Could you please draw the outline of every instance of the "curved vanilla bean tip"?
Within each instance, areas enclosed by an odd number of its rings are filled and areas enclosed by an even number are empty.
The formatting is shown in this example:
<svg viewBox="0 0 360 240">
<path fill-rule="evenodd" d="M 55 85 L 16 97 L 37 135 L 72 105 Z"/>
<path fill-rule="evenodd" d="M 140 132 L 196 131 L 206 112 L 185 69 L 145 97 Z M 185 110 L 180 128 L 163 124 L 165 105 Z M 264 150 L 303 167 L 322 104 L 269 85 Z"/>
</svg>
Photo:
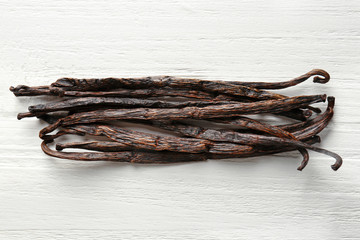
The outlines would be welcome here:
<svg viewBox="0 0 360 240">
<path fill-rule="evenodd" d="M 331 168 L 335 171 L 336 171 L 341 167 L 342 163 L 342 159 L 339 155 L 337 159 L 336 158 L 336 163 L 332 165 L 331 164 Z"/>
<path fill-rule="evenodd" d="M 325 149 L 320 148 L 312 146 L 302 142 L 300 142 L 299 145 L 300 146 L 302 145 L 308 149 L 333 157 L 335 160 L 335 162 L 331 167 L 334 171 L 339 170 L 337 169 L 341 167 L 343 160 L 342 162 L 342 158 L 337 154 L 333 152 L 329 151 Z M 287 140 L 286 138 L 285 140 Z"/>
<path fill-rule="evenodd" d="M 335 160 L 335 162 L 332 166 L 331 164 L 331 168 L 335 171 L 339 168 L 341 167 L 342 163 L 342 158 L 337 154 L 333 152 L 329 151 L 325 149 L 320 148 L 312 146 L 302 142 L 298 142 L 300 143 L 298 145 L 308 149 L 311 150 L 333 157 Z M 284 141 L 289 141 L 286 139 L 284 139 Z"/>
<path fill-rule="evenodd" d="M 333 152 L 333 156 L 336 160 L 335 164 L 331 165 L 331 167 L 334 171 L 338 170 L 341 166 L 343 161 L 342 162 L 342 158 L 338 155 L 334 153 Z M 329 96 L 328 99 L 328 108 L 332 109 L 334 107 L 335 103 L 335 97 L 331 96 Z"/>
<path fill-rule="evenodd" d="M 60 127 L 63 121 L 63 119 L 60 119 L 55 122 L 55 123 L 48 126 L 42 129 L 39 133 L 39 137 L 42 139 L 46 138 L 46 134 L 51 132 L 55 130 L 56 128 Z"/>
<path fill-rule="evenodd" d="M 319 69 L 314 69 L 307 73 L 307 74 L 311 76 L 318 75 L 319 75 L 322 77 L 316 76 L 313 78 L 313 82 L 317 83 L 321 83 L 322 84 L 327 83 L 330 79 L 330 77 L 329 72 L 328 74 L 325 70 Z"/>
<path fill-rule="evenodd" d="M 343 161 L 341 157 L 337 154 L 333 152 L 329 151 L 328 150 L 316 147 L 311 146 L 307 148 L 309 149 L 320 153 L 321 153 L 325 154 L 334 158 L 335 159 L 335 163 L 330 167 L 335 171 L 338 170 L 341 166 Z"/>
<path fill-rule="evenodd" d="M 305 168 L 308 163 L 309 159 L 309 155 L 307 150 L 305 149 L 298 149 L 298 151 L 302 154 L 303 158 L 303 161 L 302 161 L 300 166 L 296 169 L 300 171 L 301 171 Z"/>
<path fill-rule="evenodd" d="M 46 141 L 41 142 L 41 147 L 44 153 L 51 156 L 59 158 L 74 160 L 87 161 L 109 161 L 126 162 L 130 162 L 134 154 L 133 153 L 128 151 L 126 152 L 107 153 L 91 152 L 63 152 L 55 151 L 49 148 Z"/>
</svg>

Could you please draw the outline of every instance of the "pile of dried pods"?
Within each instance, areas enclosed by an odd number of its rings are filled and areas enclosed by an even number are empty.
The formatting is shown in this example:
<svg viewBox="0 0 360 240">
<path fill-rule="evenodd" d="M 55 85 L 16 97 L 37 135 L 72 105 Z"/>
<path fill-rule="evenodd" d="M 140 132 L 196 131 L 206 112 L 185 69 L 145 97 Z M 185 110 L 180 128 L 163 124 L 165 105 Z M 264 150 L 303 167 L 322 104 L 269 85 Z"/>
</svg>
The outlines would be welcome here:
<svg viewBox="0 0 360 240">
<path fill-rule="evenodd" d="M 321 109 L 309 106 L 314 103 L 326 101 L 326 95 L 314 95 L 290 97 L 274 93 L 264 89 L 281 89 L 297 85 L 313 76 L 316 83 L 327 83 L 331 77 L 325 70 L 315 69 L 305 74 L 286 82 L 258 82 L 212 81 L 165 76 L 136 78 L 120 78 L 86 79 L 62 78 L 48 86 L 31 87 L 23 85 L 9 88 L 17 96 L 51 95 L 61 97 L 61 101 L 29 106 L 29 112 L 18 114 L 18 119 L 35 116 L 51 124 L 41 130 L 39 136 L 44 140 L 41 147 L 46 154 L 56 157 L 76 160 L 95 161 L 100 160 L 139 163 L 168 163 L 257 156 L 296 150 L 302 154 L 303 160 L 297 170 L 302 170 L 308 163 L 309 155 L 306 149 L 326 154 L 336 159 L 331 168 L 336 171 L 343 162 L 339 155 L 312 145 L 320 141 L 318 134 L 326 127 L 333 115 L 334 97 L 327 97 L 328 105 L 326 111 L 321 113 Z M 165 136 L 127 129 L 114 124 L 114 120 L 123 120 L 147 125 L 170 131 L 175 136 Z M 88 141 L 57 144 L 55 150 L 50 149 L 47 144 L 65 134 L 104 136 L 106 141 Z M 296 120 L 294 123 L 274 125 L 242 116 L 267 113 L 280 116 L 279 121 L 285 117 Z M 93 151 L 77 152 L 60 151 L 66 148 L 88 149 Z M 56 128 L 61 128 L 56 134 L 50 135 Z M 310 118 L 313 112 L 318 113 L 316 117 Z"/>
</svg>

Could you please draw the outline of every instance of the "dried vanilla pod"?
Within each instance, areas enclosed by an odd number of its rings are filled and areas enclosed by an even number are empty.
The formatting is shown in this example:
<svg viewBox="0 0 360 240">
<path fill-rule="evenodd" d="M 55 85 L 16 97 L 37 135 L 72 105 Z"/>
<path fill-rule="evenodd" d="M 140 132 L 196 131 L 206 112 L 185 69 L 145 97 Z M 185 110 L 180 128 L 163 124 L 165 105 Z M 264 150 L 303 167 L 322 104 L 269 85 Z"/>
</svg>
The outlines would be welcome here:
<svg viewBox="0 0 360 240">
<path fill-rule="evenodd" d="M 40 148 L 47 154 L 59 158 L 89 161 L 113 161 L 139 163 L 170 163 L 259 156 L 296 150 L 304 157 L 298 170 L 302 170 L 308 164 L 309 154 L 306 149 L 326 154 L 335 158 L 336 162 L 331 167 L 336 171 L 342 164 L 342 158 L 335 153 L 312 145 L 320 141 L 318 134 L 328 125 L 333 116 L 335 97 L 328 97 L 328 108 L 322 114 L 320 108 L 312 106 L 312 104 L 326 101 L 326 94 L 289 97 L 270 91 L 276 89 L 283 89 L 297 85 L 312 77 L 315 83 L 327 83 L 331 77 L 325 70 L 315 69 L 307 73 L 288 81 L 266 82 L 215 81 L 167 76 L 157 76 L 137 78 L 113 78 L 91 79 L 62 78 L 47 86 L 32 87 L 23 85 L 9 88 L 17 96 L 29 96 L 50 95 L 57 96 L 62 100 L 29 106 L 29 112 L 19 113 L 18 119 L 36 117 L 50 123 L 40 131 L 39 136 L 44 140 Z M 113 121 L 120 121 L 138 123 L 170 132 L 172 136 L 166 136 L 132 130 L 113 125 Z M 61 140 L 61 136 L 74 135 L 100 137 L 106 139 L 77 142 L 56 143 L 56 150 L 49 149 L 48 143 Z M 270 114 L 287 117 L 297 122 L 284 124 L 279 116 L 277 124 L 269 124 L 261 120 L 255 120 L 250 115 Z M 90 152 L 68 152 L 67 149 L 79 149 L 90 150 Z M 219 124 L 216 128 L 203 126 L 204 122 Z M 49 134 L 58 128 L 58 133 Z M 312 113 L 319 114 L 312 118 Z M 185 122 L 192 119 L 192 123 Z"/>
</svg>

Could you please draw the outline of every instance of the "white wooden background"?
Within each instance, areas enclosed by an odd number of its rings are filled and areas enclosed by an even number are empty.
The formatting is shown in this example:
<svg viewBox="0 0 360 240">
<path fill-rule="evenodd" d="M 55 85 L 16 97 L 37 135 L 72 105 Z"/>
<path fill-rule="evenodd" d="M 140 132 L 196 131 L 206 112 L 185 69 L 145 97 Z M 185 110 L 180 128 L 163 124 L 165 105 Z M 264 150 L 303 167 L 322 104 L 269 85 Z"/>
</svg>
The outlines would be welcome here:
<svg viewBox="0 0 360 240">
<path fill-rule="evenodd" d="M 359 0 L 249 1 L 170 0 L 120 1 L 87 0 L 77 1 L 0 1 L 0 129 L 0 239 L 149 239 L 360 239 L 360 152 L 359 147 L 360 105 L 360 4 Z M 42 98 L 15 98 L 8 90 L 9 86 L 21 84 L 34 85 L 48 84 L 63 76 L 75 77 L 142 76 L 162 74 L 209 79 L 254 81 L 273 81 L 286 80 L 302 74 L 314 68 L 323 68 L 331 74 L 331 81 L 325 85 L 314 84 L 310 81 L 280 92 L 290 95 L 326 93 L 336 97 L 335 118 L 323 133 L 321 146 L 339 153 L 344 159 L 343 167 L 336 173 L 329 168 L 333 159 L 311 151 L 311 161 L 303 173 L 295 170 L 302 158 L 296 153 L 245 159 L 237 161 L 213 161 L 163 166 L 76 162 L 48 157 L 41 151 L 38 133 L 45 124 L 35 119 L 16 120 L 16 113 L 26 111 L 28 105 L 40 102 Z"/>
</svg>

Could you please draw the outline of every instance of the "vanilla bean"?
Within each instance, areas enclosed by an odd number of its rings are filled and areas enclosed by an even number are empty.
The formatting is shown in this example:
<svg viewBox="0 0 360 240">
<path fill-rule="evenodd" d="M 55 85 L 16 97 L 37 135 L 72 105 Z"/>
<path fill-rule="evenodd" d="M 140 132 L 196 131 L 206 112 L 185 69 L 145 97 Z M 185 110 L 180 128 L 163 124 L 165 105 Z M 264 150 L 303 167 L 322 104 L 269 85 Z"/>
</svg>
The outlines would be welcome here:
<svg viewBox="0 0 360 240">
<path fill-rule="evenodd" d="M 41 145 L 42 150 L 47 154 L 51 156 L 66 159 L 86 161 L 111 161 L 120 162 L 143 163 L 155 163 L 157 164 L 182 162 L 197 161 L 206 161 L 206 155 L 202 154 L 179 153 L 167 152 L 149 152 L 133 151 L 111 152 L 62 152 L 51 150 L 47 145 L 46 141 L 43 141 Z"/>
<path fill-rule="evenodd" d="M 234 99 L 231 97 L 220 94 L 208 93 L 201 91 L 194 90 L 188 89 L 178 89 L 166 88 L 132 89 L 113 89 L 110 91 L 62 91 L 57 88 L 54 88 L 50 86 L 46 86 L 32 87 L 24 85 L 19 85 L 16 87 L 10 87 L 10 92 L 11 90 L 15 96 L 32 96 L 47 95 L 74 97 L 132 97 L 136 98 L 155 97 L 162 97 L 166 96 L 191 98 L 205 100 L 212 100 L 215 98 L 220 99 L 224 101 Z"/>
<path fill-rule="evenodd" d="M 91 108 L 95 108 L 99 106 L 101 108 L 128 108 L 132 107 L 163 108 L 181 108 L 194 106 L 199 107 L 214 105 L 234 104 L 238 102 L 226 101 L 218 101 L 214 102 L 206 101 L 188 101 L 182 102 L 158 100 L 141 99 L 133 98 L 118 98 L 96 97 L 88 97 L 84 98 L 78 98 L 55 102 L 44 104 L 33 105 L 28 107 L 28 110 L 32 113 L 46 113 L 58 111 L 64 111 L 87 107 Z"/>
<path fill-rule="evenodd" d="M 127 151 L 102 154 L 104 153 L 64 152 L 60 152 L 52 150 L 47 146 L 45 140 L 42 144 L 43 151 L 47 154 L 55 157 L 75 160 L 92 161 L 123 161 L 127 162 L 150 163 L 171 163 L 175 162 L 198 161 L 205 161 L 207 158 L 214 159 L 239 158 L 259 156 L 295 150 L 291 147 L 275 148 L 268 148 L 265 150 L 260 148 L 256 148 L 249 151 L 245 151 L 236 153 L 226 154 L 223 153 L 219 154 L 214 153 L 210 154 L 203 153 L 197 154 L 176 153 L 166 152 L 155 152 Z M 94 148 L 90 147 L 96 145 L 87 145 L 89 150 L 96 150 L 109 151 L 109 144 L 115 147 L 116 143 L 123 147 L 120 143 L 108 142 L 93 142 L 98 145 Z M 315 136 L 305 141 L 309 144 L 313 144 L 319 141 L 319 137 Z M 81 148 L 86 145 L 77 144 L 75 147 Z M 101 150 L 101 146 L 105 146 L 105 148 Z"/>
<path fill-rule="evenodd" d="M 309 72 L 289 81 L 281 82 L 252 82 L 230 81 L 213 81 L 184 78 L 179 78 L 168 76 L 161 76 L 138 78 L 115 78 L 93 79 L 85 79 L 63 78 L 58 80 L 49 86 L 30 87 L 24 85 L 20 85 L 16 87 L 11 87 L 10 90 L 14 92 L 15 95 L 20 96 L 27 96 L 24 94 L 39 95 L 51 95 L 56 94 L 56 91 L 71 91 L 75 90 L 83 92 L 89 91 L 110 90 L 118 89 L 123 87 L 132 88 L 136 87 L 136 90 L 143 90 L 141 88 L 151 89 L 150 92 L 144 95 L 154 95 L 154 93 L 150 93 L 153 89 L 156 91 L 159 87 L 176 86 L 187 89 L 188 88 L 194 89 L 201 88 L 207 88 L 200 85 L 207 85 L 207 84 L 227 87 L 229 84 L 242 87 L 246 87 L 260 89 L 281 89 L 294 86 L 306 80 L 312 76 L 319 75 L 322 77 L 314 76 L 314 82 L 321 83 L 329 82 L 330 76 L 326 71 L 319 69 L 314 69 Z M 77 93 L 68 93 L 73 96 L 77 96 Z M 89 92 L 86 94 L 97 94 L 94 92 Z M 217 88 L 216 91 L 220 91 Z M 115 91 L 114 94 L 118 94 Z"/>
<path fill-rule="evenodd" d="M 316 102 L 324 101 L 326 96 L 327 95 L 314 95 L 310 96 L 302 96 L 285 99 L 260 101 L 252 103 L 245 103 L 209 106 L 205 107 L 187 107 L 179 109 L 175 109 L 171 108 L 167 109 L 153 109 L 145 108 L 123 109 L 96 110 L 90 112 L 76 113 L 59 120 L 55 123 L 41 130 L 39 135 L 41 139 L 46 134 L 61 126 L 66 126 L 74 124 L 89 123 L 99 122 L 103 121 L 135 119 L 144 120 L 165 120 L 196 119 L 203 119 L 227 117 L 236 116 L 240 114 L 270 113 L 274 113 L 286 111 Z"/>
<path fill-rule="evenodd" d="M 222 81 L 212 81 L 195 79 L 179 78 L 168 76 L 152 76 L 154 77 L 136 78 L 114 78 L 90 79 L 62 78 L 51 84 L 51 87 L 59 89 L 56 91 L 104 91 L 119 88 L 139 89 L 160 88 L 168 87 L 178 89 L 187 89 L 198 90 L 213 93 L 220 93 L 235 96 L 244 96 L 252 98 L 261 99 L 281 98 L 280 95 L 266 91 L 240 85 L 235 85 Z"/>
<path fill-rule="evenodd" d="M 20 120 L 24 118 L 33 117 L 39 117 L 47 113 L 57 111 L 70 110 L 69 115 L 74 113 L 85 112 L 96 110 L 106 109 L 108 104 L 94 104 L 92 107 L 89 103 L 88 106 L 71 106 L 73 105 L 63 106 L 61 102 L 56 102 L 52 104 L 41 104 L 28 107 L 31 112 L 21 113 L 16 116 Z M 188 105 L 199 106 L 222 105 L 226 103 L 231 104 L 238 103 L 233 101 L 223 101 L 193 102 L 172 102 L 168 102 L 161 100 L 143 100 L 144 104 L 141 106 L 151 107 L 160 107 L 162 102 L 164 102 L 163 106 L 168 107 L 172 106 L 175 107 L 175 106 L 179 107 Z M 311 111 L 307 110 L 295 109 L 290 110 L 273 114 L 277 115 L 281 115 L 293 119 L 301 121 L 305 121 L 312 115 Z M 129 107 L 131 106 L 136 107 L 141 105 L 137 98 L 135 101 L 130 100 L 130 101 L 124 104 L 121 104 L 124 107 Z M 76 102 L 77 99 L 72 99 L 70 100 L 66 100 L 66 102 Z M 110 106 L 113 109 L 120 106 L 120 103 L 117 107 L 115 104 Z M 113 101 L 112 99 L 108 101 Z"/>
<path fill-rule="evenodd" d="M 254 88 L 261 89 L 282 89 L 297 85 L 298 84 L 303 82 L 309 78 L 313 76 L 315 76 L 313 80 L 316 83 L 323 83 L 321 84 L 327 83 L 330 79 L 330 75 L 325 71 L 321 69 L 313 69 L 311 71 L 291 80 L 283 82 L 246 82 L 230 81 L 229 83 L 237 85 L 242 85 Z M 316 76 L 314 75 L 318 75 L 320 76 Z"/>
<path fill-rule="evenodd" d="M 50 85 L 53 87 L 59 88 L 63 90 L 71 90 L 92 91 L 107 90 L 119 88 L 162 88 L 162 87 L 199 89 L 200 90 L 214 92 L 220 92 L 231 95 L 240 96 L 245 96 L 260 99 L 279 98 L 277 95 L 266 91 L 257 90 L 262 88 L 271 89 L 280 89 L 295 85 L 304 81 L 310 77 L 316 75 L 322 76 L 322 78 L 318 76 L 314 78 L 314 82 L 325 83 L 329 81 L 330 76 L 326 71 L 319 69 L 315 69 L 307 73 L 290 81 L 273 83 L 255 82 L 245 83 L 247 82 L 237 82 L 215 81 L 204 80 L 185 78 L 180 78 L 168 76 L 160 76 L 140 78 L 115 78 L 93 79 L 86 79 L 64 78 L 58 80 Z"/>
</svg>

